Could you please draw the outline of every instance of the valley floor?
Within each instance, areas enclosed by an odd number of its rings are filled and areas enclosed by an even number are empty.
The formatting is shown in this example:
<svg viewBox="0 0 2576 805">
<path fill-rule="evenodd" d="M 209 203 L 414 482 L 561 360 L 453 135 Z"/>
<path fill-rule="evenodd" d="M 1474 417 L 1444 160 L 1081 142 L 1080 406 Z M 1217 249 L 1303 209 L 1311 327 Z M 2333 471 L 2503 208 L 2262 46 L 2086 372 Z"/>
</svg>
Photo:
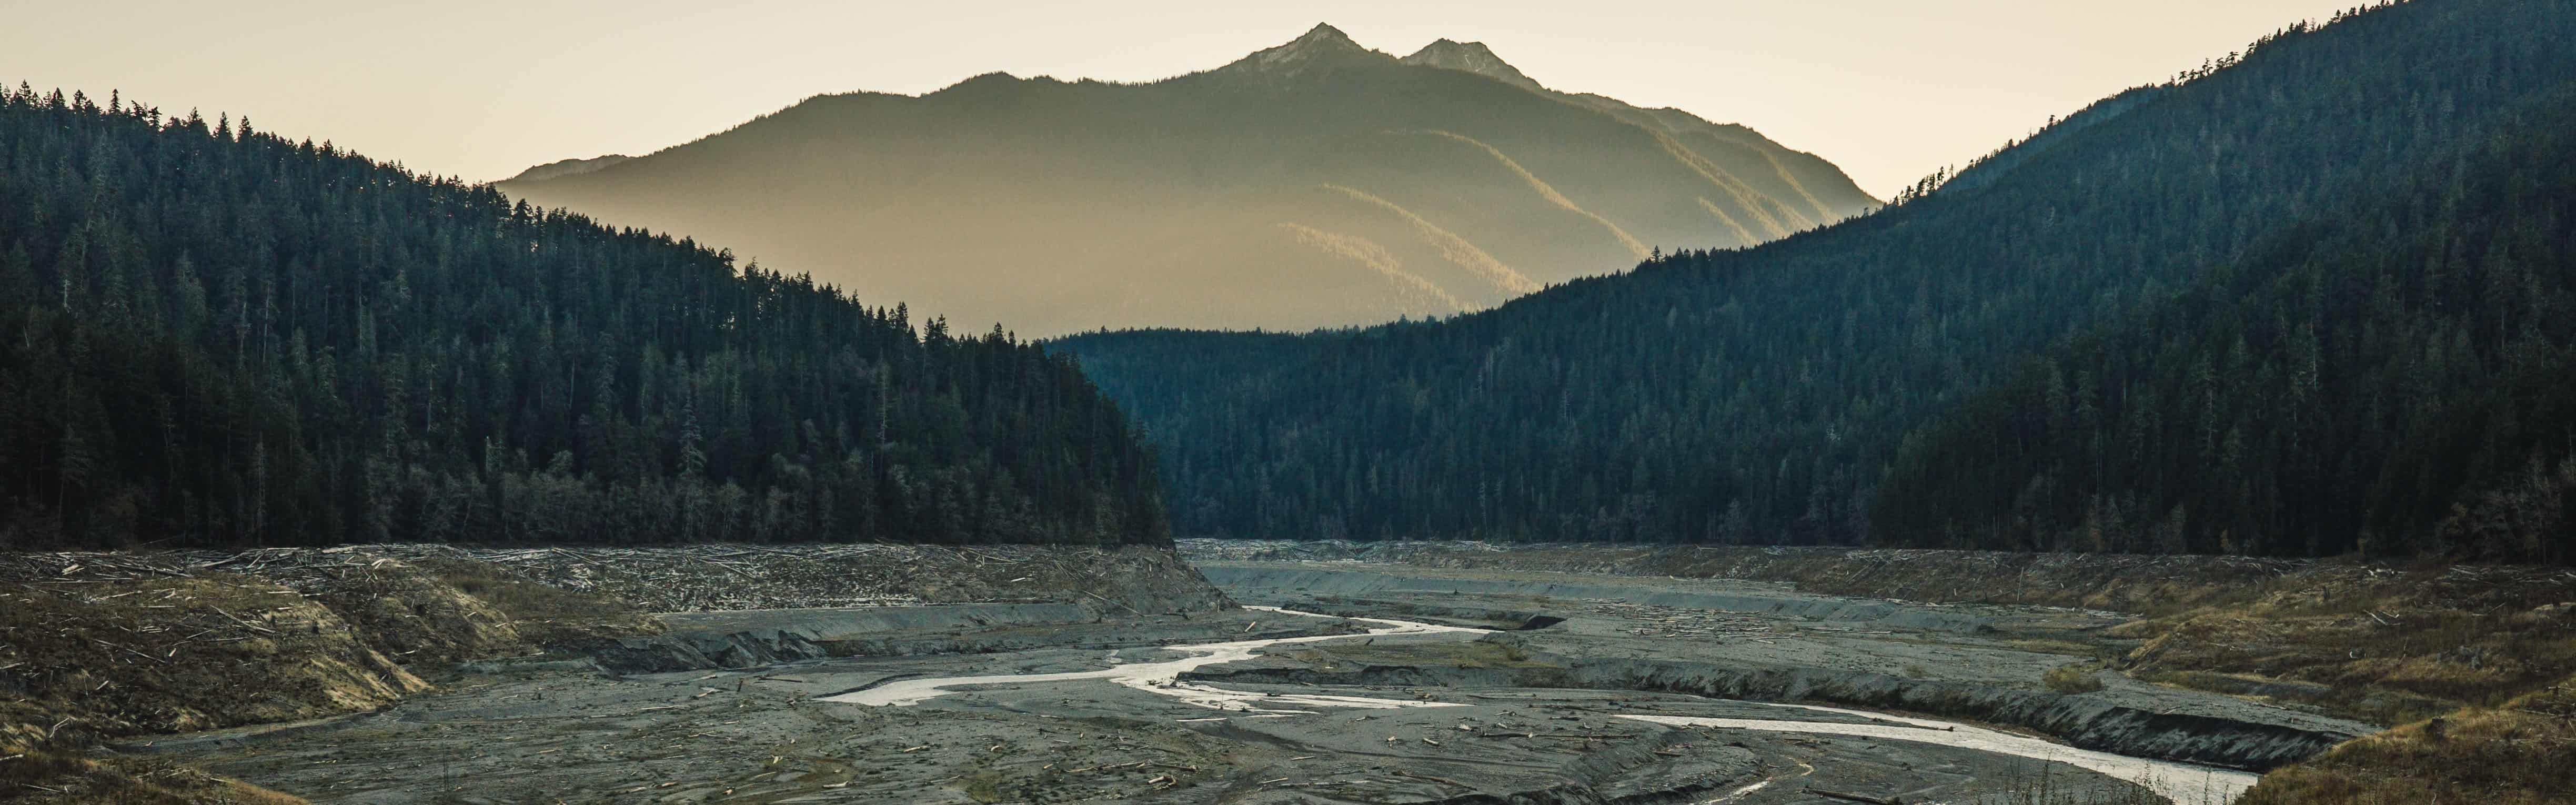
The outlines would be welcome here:
<svg viewBox="0 0 2576 805">
<path fill-rule="evenodd" d="M 2560 772 L 2576 761 L 2576 572 L 2565 568 L 2249 558 L 1826 548 L 1491 544 L 1467 542 L 1371 543 L 1191 540 L 1182 549 L 1204 566 L 1233 562 L 1401 565 L 1401 574 L 1539 574 L 1547 571 L 1784 584 L 1806 592 L 1966 606 L 2001 603 L 2086 608 L 2125 621 L 2061 649 L 2095 656 L 2112 691 L 2124 681 L 2223 694 L 2245 701 L 2394 727 L 2338 746 L 2325 755 L 2275 770 L 2243 800 L 2248 804 L 2448 802 L 2543 803 L 2576 801 L 2576 779 Z M 2052 675 L 2048 682 L 2074 684 L 2076 666 Z"/>
<path fill-rule="evenodd" d="M 85 756 L 131 770 L 201 770 L 316 802 L 1095 802 L 1258 803 L 1674 802 L 2225 803 L 2277 767 L 2245 802 L 2371 801 L 2352 768 L 2389 778 L 2392 756 L 2425 757 L 2422 724 L 2381 734 L 2336 684 L 2223 670 L 2199 639 L 2293 655 L 2281 612 L 2211 598 L 2145 618 L 2087 604 L 2076 576 L 2163 584 L 2176 599 L 2196 573 L 2285 595 L 2281 580 L 2309 570 L 2223 560 L 2220 570 L 2033 568 L 2027 555 L 1914 556 L 1920 566 L 1992 561 L 2023 563 L 2015 584 L 1986 577 L 1989 598 L 2060 589 L 2056 603 L 1897 600 L 1852 592 L 1862 578 L 1932 580 L 1808 556 L 1755 573 L 1652 574 L 1628 549 L 1507 551 L 1465 544 L 1390 556 L 1384 547 L 1191 544 L 1195 575 L 1168 552 L 884 547 L 861 558 L 814 550 L 724 546 L 637 553 L 546 551 L 464 556 L 389 550 L 506 603 L 521 638 L 405 664 L 416 683 L 300 721 L 242 717 L 190 734 L 102 733 Z M 2493 764 L 2550 733 L 2479 718 L 2452 728 Z M 45 564 L 17 574 L 22 588 L 98 573 L 96 559 L 75 571 Z M 362 595 L 308 582 L 299 598 L 358 613 Z M 599 618 L 535 606 L 533 589 L 587 597 Z M 791 578 L 830 594 L 727 605 L 709 591 L 785 596 Z M 299 688 L 238 679 L 229 696 L 290 698 Z M 293 577 L 282 557 L 223 568 Z M 2246 624 L 2210 630 L 2203 608 L 2224 605 Z M 701 610 L 629 616 L 634 598 Z M 2233 683 L 2184 678 L 2170 665 L 2189 661 Z M 2515 633 L 2514 651 L 2545 645 L 2546 626 Z M 124 685 L 163 665 L 127 658 Z M 2364 620 L 2421 617 L 2374 604 Z M 385 569 L 392 555 L 330 563 Z M 2497 652 L 2480 665 L 2540 662 Z M 403 619 L 351 615 L 369 629 Z M 1554 569 L 1573 559 L 1625 565 Z"/>
<path fill-rule="evenodd" d="M 665 615 L 670 632 L 597 657 L 611 673 L 544 659 L 467 665 L 471 675 L 379 713 L 273 730 L 224 731 L 121 745 L 321 802 L 1270 802 L 1818 802 L 1834 793 L 1905 802 L 2155 802 L 2150 790 L 2187 791 L 2183 802 L 2225 801 L 2251 777 L 2214 767 L 2160 766 L 2164 773 L 2107 775 L 2044 760 L 1941 744 L 1964 732 L 2028 736 L 2142 757 L 2263 767 L 2307 756 L 2370 728 L 2354 722 L 2086 671 L 2103 689 L 2073 695 L 2048 689 L 2051 670 L 2077 664 L 2115 617 L 2098 612 L 2018 606 L 1938 606 L 1801 594 L 1778 584 L 1568 574 L 1459 571 L 1342 563 L 1206 563 L 1205 575 L 1242 602 L 1288 605 L 1330 615 L 1413 620 L 1463 630 L 1365 637 L 1379 623 L 1244 609 L 1104 617 L 1078 625 L 1030 604 L 906 607 L 900 623 L 881 610 L 811 609 Z M 1164 684 L 1232 692 L 1216 701 L 1086 678 L 1046 679 L 1182 656 L 1164 646 L 1335 634 L 1331 639 L 1265 646 L 1247 660 L 1193 669 Z M 967 675 L 1029 676 L 1032 682 L 978 685 L 890 707 L 842 702 L 891 683 Z M 1787 709 L 1738 699 L 1847 704 L 1962 722 L 1944 730 L 1866 711 Z M 1805 723 L 1813 732 L 1639 721 L 1636 716 Z M 731 652 L 748 668 L 688 667 Z M 1387 708 L 1388 701 L 1450 706 Z"/>
</svg>

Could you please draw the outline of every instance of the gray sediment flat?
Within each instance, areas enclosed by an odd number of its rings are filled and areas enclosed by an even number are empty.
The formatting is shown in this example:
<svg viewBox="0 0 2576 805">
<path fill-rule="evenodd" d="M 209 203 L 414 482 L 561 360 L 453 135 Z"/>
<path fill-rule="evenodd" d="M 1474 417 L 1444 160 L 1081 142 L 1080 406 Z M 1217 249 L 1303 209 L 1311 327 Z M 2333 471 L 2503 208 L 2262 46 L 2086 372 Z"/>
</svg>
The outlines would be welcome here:
<svg viewBox="0 0 2576 805">
<path fill-rule="evenodd" d="M 2260 769 L 2369 728 L 2227 696 L 2144 685 L 2104 671 L 2102 692 L 2067 695 L 2043 687 L 2042 672 L 2083 658 L 2040 648 L 2097 645 L 2110 615 L 2044 608 L 1950 607 L 1806 595 L 1776 585 L 1326 563 L 1209 563 L 1205 574 L 1241 602 L 1395 619 L 1419 612 L 1456 623 L 1547 624 L 1514 631 L 1425 630 L 1360 636 L 1386 624 L 1246 609 L 1146 617 L 1091 608 L 1017 604 L 706 613 L 672 618 L 673 634 L 601 650 L 582 667 L 496 664 L 384 712 L 268 734 L 165 738 L 150 748 L 319 802 L 1169 802 L 1174 803 L 1817 802 L 1813 789 L 1919 801 L 1994 802 L 2036 785 L 2109 797 L 2178 792 L 2174 779 L 2144 779 L 2025 756 L 2049 747 Z M 1169 684 L 1222 694 L 1194 695 L 1110 681 L 1120 670 L 1190 657 L 1193 645 L 1290 639 L 1172 673 Z M 864 704 L 866 691 L 915 690 L 954 677 L 983 678 L 898 704 Z M 2232 786 L 2204 783 L 2187 801 L 2223 801 Z"/>
</svg>

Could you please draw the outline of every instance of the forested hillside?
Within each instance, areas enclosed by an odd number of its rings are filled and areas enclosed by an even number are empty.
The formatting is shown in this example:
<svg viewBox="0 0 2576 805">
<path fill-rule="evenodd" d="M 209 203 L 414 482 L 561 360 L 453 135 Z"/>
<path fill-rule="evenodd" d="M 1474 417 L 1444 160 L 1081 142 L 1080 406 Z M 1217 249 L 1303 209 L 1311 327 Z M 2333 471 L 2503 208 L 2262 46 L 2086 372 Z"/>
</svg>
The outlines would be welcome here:
<svg viewBox="0 0 2576 805">
<path fill-rule="evenodd" d="M 2015 381 L 1961 406 L 1905 448 L 1879 499 L 1879 521 L 1896 534 L 1968 536 L 2041 549 L 2323 552 L 2347 550 L 2362 536 L 2375 551 L 2431 552 L 2490 560 L 2562 562 L 2576 556 L 2576 523 L 2567 507 L 2576 482 L 2576 270 L 2576 92 L 2557 92 L 2491 127 L 2492 134 L 2429 161 L 2392 192 L 2365 195 L 2265 240 L 2191 290 L 2038 360 Z"/>
<path fill-rule="evenodd" d="M 1172 389 L 1120 371 L 1093 372 L 1106 389 L 1152 417 L 1178 531 L 1193 535 L 1507 538 L 2022 546 L 2027 537 L 1989 527 L 1984 508 L 1957 529 L 1920 510 L 1887 522 L 1871 515 L 1901 445 L 1984 391 L 2016 378 L 2031 358 L 2091 330 L 2170 308 L 2300 223 L 2354 212 L 2353 201 L 2404 194 L 2413 175 L 2455 163 L 2462 144 L 2520 135 L 2538 119 L 2513 111 L 2576 77 L 2576 3 L 2569 0 L 2421 0 L 2342 15 L 2326 26 L 2297 25 L 2150 91 L 2128 94 L 1962 172 L 1959 183 L 1907 195 L 1900 207 L 1754 249 L 1691 252 L 1649 260 L 1627 275 L 1574 282 L 1490 312 L 1336 338 L 1302 362 L 1203 387 Z M 2189 519 L 2181 541 L 2125 545 L 2286 553 L 2342 551 L 2361 535 Z M 1059 347 L 1112 371 L 1128 349 L 1184 354 L 1170 339 L 1109 333 L 1068 340 Z M 2170 506 L 2132 518 L 2163 522 Z M 2272 449 L 2246 432 L 2245 450 Z"/>
<path fill-rule="evenodd" d="M 961 337 L 936 318 L 916 328 L 903 307 L 868 308 L 829 286 L 734 261 L 727 252 L 510 201 L 489 187 L 418 175 L 333 148 L 122 102 L 21 88 L 0 94 L 0 548 L 58 545 L 314 544 L 346 541 L 605 542 L 821 540 L 1155 542 L 1167 540 L 1150 459 L 1121 414 L 1070 363 L 1001 332 Z"/>
</svg>

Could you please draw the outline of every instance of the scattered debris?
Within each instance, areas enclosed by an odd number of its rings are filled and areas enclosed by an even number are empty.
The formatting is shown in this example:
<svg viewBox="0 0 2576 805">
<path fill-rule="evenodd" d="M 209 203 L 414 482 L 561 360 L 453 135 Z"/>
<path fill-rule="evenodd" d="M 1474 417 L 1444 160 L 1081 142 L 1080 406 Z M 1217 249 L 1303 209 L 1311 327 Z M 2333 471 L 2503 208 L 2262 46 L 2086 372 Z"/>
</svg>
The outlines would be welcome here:
<svg viewBox="0 0 2576 805">
<path fill-rule="evenodd" d="M 0 553 L 0 581 L 41 584 L 131 581 L 154 577 L 187 578 L 210 572 L 238 573 L 276 581 L 292 593 L 322 594 L 360 580 L 389 563 L 478 562 L 497 566 L 517 578 L 561 590 L 605 594 L 651 612 L 719 611 L 788 608 L 892 606 L 950 602 L 1027 603 L 1090 600 L 1132 614 L 1143 615 L 1135 604 L 1153 600 L 1163 610 L 1205 608 L 1193 596 L 1215 600 L 1212 589 L 1163 589 L 1115 574 L 1134 574 L 1139 566 L 1196 578 L 1167 553 L 1152 549 L 1014 545 L 974 547 L 867 543 L 779 545 L 711 544 L 632 547 L 483 547 L 424 544 L 389 544 L 220 551 Z"/>
</svg>

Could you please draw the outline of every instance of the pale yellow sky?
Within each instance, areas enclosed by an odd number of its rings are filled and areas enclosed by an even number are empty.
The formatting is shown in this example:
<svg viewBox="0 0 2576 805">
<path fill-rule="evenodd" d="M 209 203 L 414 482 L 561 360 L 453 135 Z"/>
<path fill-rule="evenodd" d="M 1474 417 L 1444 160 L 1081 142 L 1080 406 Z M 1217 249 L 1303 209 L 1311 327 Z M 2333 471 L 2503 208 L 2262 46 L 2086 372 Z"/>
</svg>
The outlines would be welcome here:
<svg viewBox="0 0 2576 805">
<path fill-rule="evenodd" d="M 1932 0 L 1209 3 L 1156 0 L 1129 2 L 880 3 L 753 0 L 742 2 L 487 0 L 358 3 L 312 0 L 35 0 L 0 13 L 0 80 L 145 99 L 167 110 L 247 113 L 260 129 L 336 143 L 425 171 L 479 180 L 503 178 L 535 163 L 615 152 L 641 154 L 709 134 L 811 95 L 858 90 L 922 93 L 983 72 L 1144 81 L 1216 66 L 1329 21 L 1366 46 L 1402 55 L 1438 37 L 1482 42 L 1545 85 L 1746 124 L 1793 148 L 1822 154 L 1881 198 L 1940 166 L 1964 162 L 2096 98 L 2194 66 L 2297 19 L 2321 19 L 2355 0 L 2163 0 L 2159 2 Z"/>
</svg>

